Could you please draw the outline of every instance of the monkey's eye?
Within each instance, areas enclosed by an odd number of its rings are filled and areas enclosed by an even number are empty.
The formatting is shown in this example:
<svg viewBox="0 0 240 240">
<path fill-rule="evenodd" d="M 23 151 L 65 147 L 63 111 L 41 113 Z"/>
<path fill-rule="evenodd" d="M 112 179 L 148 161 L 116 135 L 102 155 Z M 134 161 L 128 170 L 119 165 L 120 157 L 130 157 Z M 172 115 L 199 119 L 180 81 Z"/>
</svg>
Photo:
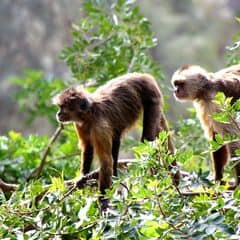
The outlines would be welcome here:
<svg viewBox="0 0 240 240">
<path fill-rule="evenodd" d="M 174 86 L 179 87 L 183 87 L 184 86 L 184 82 L 181 80 L 178 80 L 174 81 Z"/>
<path fill-rule="evenodd" d="M 82 99 L 79 104 L 79 106 L 80 110 L 84 111 L 87 110 L 88 106 L 88 102 L 84 99 Z"/>
</svg>

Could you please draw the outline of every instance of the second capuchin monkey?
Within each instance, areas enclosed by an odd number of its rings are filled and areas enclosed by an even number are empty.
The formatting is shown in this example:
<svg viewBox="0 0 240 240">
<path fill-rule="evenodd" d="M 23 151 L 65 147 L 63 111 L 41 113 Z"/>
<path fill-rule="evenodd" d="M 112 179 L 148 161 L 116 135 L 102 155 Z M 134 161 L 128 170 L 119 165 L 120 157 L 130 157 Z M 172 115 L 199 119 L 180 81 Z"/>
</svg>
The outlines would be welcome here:
<svg viewBox="0 0 240 240">
<path fill-rule="evenodd" d="M 218 92 L 223 92 L 226 97 L 232 97 L 232 103 L 233 103 L 240 98 L 240 65 L 235 65 L 221 70 L 215 73 L 210 73 L 199 66 L 191 65 L 185 65 L 177 70 L 173 75 L 172 79 L 172 83 L 174 90 L 175 97 L 179 100 L 186 100 L 193 101 L 198 116 L 207 138 L 214 141 L 216 134 L 220 134 L 223 138 L 226 134 L 230 134 L 232 137 L 238 133 L 239 135 L 239 127 L 232 123 L 224 123 L 218 122 L 213 119 L 213 113 L 217 112 L 221 112 L 221 110 L 217 104 L 213 100 Z M 227 161 L 230 156 L 235 156 L 235 150 L 240 148 L 240 141 L 235 141 L 228 144 L 226 144 L 217 150 L 211 153 L 213 162 L 214 174 L 215 180 L 221 181 L 223 176 L 224 166 L 226 165 Z M 236 171 L 236 185 L 240 185 L 240 163 L 237 163 L 235 167 Z"/>
</svg>

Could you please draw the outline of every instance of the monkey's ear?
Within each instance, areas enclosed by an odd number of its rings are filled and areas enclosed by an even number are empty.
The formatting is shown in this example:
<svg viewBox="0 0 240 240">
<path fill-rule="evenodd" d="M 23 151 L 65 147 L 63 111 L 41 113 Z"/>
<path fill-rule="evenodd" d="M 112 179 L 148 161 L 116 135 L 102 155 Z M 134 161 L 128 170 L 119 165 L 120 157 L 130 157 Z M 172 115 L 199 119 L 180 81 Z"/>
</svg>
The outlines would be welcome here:
<svg viewBox="0 0 240 240">
<path fill-rule="evenodd" d="M 90 109 L 91 105 L 91 101 L 87 98 L 84 98 L 80 99 L 79 105 L 80 111 L 85 112 L 86 112 Z"/>
</svg>

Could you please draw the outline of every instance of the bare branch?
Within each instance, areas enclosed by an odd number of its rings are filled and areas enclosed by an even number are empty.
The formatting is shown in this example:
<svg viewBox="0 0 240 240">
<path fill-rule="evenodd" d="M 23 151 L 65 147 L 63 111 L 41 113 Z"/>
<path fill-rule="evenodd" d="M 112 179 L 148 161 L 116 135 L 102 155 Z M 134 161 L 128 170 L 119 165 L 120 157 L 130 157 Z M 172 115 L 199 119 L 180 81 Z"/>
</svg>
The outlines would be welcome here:
<svg viewBox="0 0 240 240">
<path fill-rule="evenodd" d="M 129 64 L 127 71 L 127 73 L 133 72 L 132 71 L 136 60 L 137 60 L 136 56 L 137 58 L 138 51 L 136 50 L 134 50 L 132 58 L 130 63 Z"/>
<path fill-rule="evenodd" d="M 73 180 L 68 180 L 64 181 L 64 182 L 68 188 L 69 189 L 70 189 L 77 184 L 78 184 L 78 188 L 82 188 L 86 186 L 87 185 L 93 185 L 95 180 L 99 177 L 98 176 L 99 169 L 98 169 L 94 171 L 81 178 L 75 183 L 75 181 Z M 4 192 L 11 192 L 15 191 L 18 187 L 20 185 L 16 184 L 7 183 L 0 179 L 0 189 Z M 134 159 L 122 159 L 118 161 L 118 168 L 123 169 L 121 168 L 126 168 L 129 163 L 132 163 L 137 161 Z M 45 190 L 49 188 L 51 186 L 49 185 L 44 185 L 43 187 Z"/>
<path fill-rule="evenodd" d="M 63 124 L 60 124 L 58 128 L 56 129 L 49 142 L 45 150 L 41 159 L 40 165 L 33 171 L 27 179 L 28 180 L 29 180 L 34 177 L 34 178 L 38 179 L 40 176 L 44 166 L 46 162 L 46 159 L 48 155 L 52 145 L 56 140 L 59 135 L 63 129 Z"/>
</svg>

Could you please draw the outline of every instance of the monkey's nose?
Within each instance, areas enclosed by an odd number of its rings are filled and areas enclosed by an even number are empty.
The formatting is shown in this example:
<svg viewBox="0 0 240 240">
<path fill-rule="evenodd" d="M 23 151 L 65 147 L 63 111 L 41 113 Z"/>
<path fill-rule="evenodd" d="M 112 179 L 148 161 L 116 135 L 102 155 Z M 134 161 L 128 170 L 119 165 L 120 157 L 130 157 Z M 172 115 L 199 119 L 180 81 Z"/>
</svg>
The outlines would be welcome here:
<svg viewBox="0 0 240 240">
<path fill-rule="evenodd" d="M 173 92 L 176 93 L 180 92 L 179 91 L 179 88 L 176 86 L 173 87 Z"/>
</svg>

